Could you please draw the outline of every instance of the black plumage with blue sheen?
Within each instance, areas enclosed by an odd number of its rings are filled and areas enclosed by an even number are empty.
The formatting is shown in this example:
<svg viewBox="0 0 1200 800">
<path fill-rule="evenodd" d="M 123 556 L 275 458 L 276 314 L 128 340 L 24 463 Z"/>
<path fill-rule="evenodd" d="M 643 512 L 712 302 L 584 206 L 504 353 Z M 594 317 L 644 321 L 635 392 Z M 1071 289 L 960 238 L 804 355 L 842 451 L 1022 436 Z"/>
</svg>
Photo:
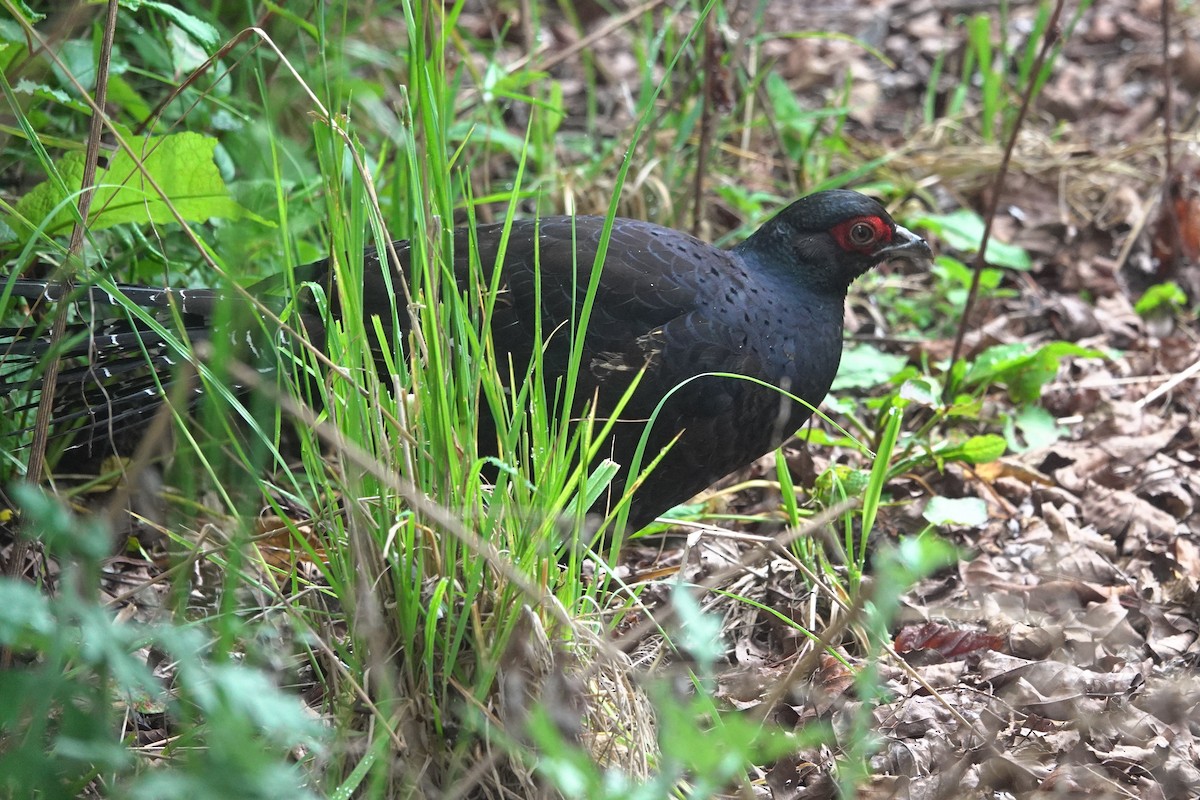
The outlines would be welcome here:
<svg viewBox="0 0 1200 800">
<path fill-rule="evenodd" d="M 815 407 L 824 398 L 836 374 L 842 350 L 843 307 L 849 284 L 878 263 L 894 258 L 927 259 L 931 253 L 925 241 L 897 225 L 877 202 L 854 191 L 817 192 L 788 206 L 737 247 L 724 251 L 678 231 L 639 221 L 618 218 L 614 223 L 583 345 L 576 407 L 594 398 L 599 417 L 608 416 L 640 370 L 646 370 L 602 452 L 627 468 L 654 407 L 676 386 L 704 373 L 721 372 L 746 376 L 789 391 Z M 455 234 L 455 274 L 465 288 L 473 244 L 486 277 L 496 265 L 503 271 L 491 330 L 496 350 L 511 356 L 516 375 L 522 375 L 536 345 L 542 347 L 545 372 L 551 380 L 566 373 L 570 357 L 570 327 L 584 299 L 605 220 L 597 217 L 552 217 L 511 222 L 503 261 L 499 257 L 503 224 L 484 225 Z M 811 409 L 748 380 L 701 376 L 670 396 L 652 427 L 643 465 L 676 439 L 663 461 L 636 491 L 629 520 L 637 528 L 782 443 L 808 419 Z M 104 387 L 104 401 L 85 410 L 98 430 L 145 417 L 121 406 L 122 383 L 146 389 L 127 376 Z M 390 321 L 395 300 L 389 295 L 379 254 L 368 253 L 365 265 L 364 312 Z M 88 342 L 92 361 L 128 364 L 131 354 L 104 350 L 102 336 Z M 331 297 L 338 297 L 327 262 L 302 267 L 299 277 L 327 284 Z M 202 322 L 217 296 L 191 290 L 187 311 Z M 409 245 L 400 241 L 393 270 L 408 275 Z M 494 425 L 481 419 L 481 450 L 494 450 Z M 35 282 L 14 281 L 17 293 L 36 297 Z M 536 341 L 540 281 L 542 343 Z M 89 376 L 67 373 L 69 378 L 87 381 Z"/>
<path fill-rule="evenodd" d="M 652 425 L 642 466 L 678 437 L 665 457 L 636 492 L 629 519 L 635 529 L 781 444 L 807 420 L 811 409 L 750 381 L 697 375 L 718 372 L 747 376 L 788 391 L 816 407 L 828 392 L 841 361 L 844 301 L 850 283 L 877 264 L 890 258 L 925 259 L 932 255 L 925 241 L 897 225 L 877 202 L 857 192 L 841 190 L 813 194 L 785 208 L 742 244 L 725 251 L 684 233 L 642 221 L 615 219 L 584 342 L 576 404 L 595 398 L 598 416 L 608 417 L 641 368 L 646 370 L 602 454 L 628 468 L 648 420 L 661 400 L 678 385 L 696 377 L 671 396 Z M 580 216 L 514 221 L 510 227 L 492 330 L 496 351 L 510 354 L 519 376 L 533 353 L 538 310 L 536 282 L 540 280 L 542 347 L 546 375 L 565 374 L 571 357 L 569 327 L 584 299 L 603 228 L 604 218 Z M 479 264 L 498 264 L 503 224 L 492 224 L 475 229 Z M 459 229 L 455 238 L 456 275 L 465 284 L 472 244 L 469 230 Z M 391 299 L 367 286 L 365 312 L 391 318 Z M 407 272 L 408 244 L 400 242 L 396 253 Z M 493 435 L 494 427 L 482 420 L 481 440 Z M 364 267 L 368 275 L 378 271 L 377 255 Z"/>
</svg>

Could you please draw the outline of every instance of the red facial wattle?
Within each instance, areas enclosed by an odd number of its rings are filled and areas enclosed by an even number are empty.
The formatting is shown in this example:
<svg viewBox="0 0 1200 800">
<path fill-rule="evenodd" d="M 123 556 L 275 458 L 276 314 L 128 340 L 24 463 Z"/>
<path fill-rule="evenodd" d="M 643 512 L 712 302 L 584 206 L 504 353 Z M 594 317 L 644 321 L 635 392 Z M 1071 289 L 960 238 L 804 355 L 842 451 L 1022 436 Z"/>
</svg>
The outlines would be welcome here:
<svg viewBox="0 0 1200 800">
<path fill-rule="evenodd" d="M 879 216 L 864 216 L 845 221 L 834 227 L 831 232 L 837 243 L 844 251 L 869 254 L 891 243 L 892 237 L 892 228 Z"/>
</svg>

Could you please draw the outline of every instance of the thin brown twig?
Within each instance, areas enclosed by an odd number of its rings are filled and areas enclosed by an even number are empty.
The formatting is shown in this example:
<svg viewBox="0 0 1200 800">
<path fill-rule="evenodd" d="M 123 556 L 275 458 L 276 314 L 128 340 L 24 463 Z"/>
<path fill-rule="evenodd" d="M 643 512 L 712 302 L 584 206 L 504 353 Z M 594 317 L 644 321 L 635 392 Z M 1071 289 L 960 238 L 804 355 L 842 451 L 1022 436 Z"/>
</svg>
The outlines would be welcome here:
<svg viewBox="0 0 1200 800">
<path fill-rule="evenodd" d="M 1052 49 L 1061 38 L 1060 19 L 1065 0 L 1057 0 L 1047 25 L 1043 44 L 1029 74 L 1030 78 L 1022 97 L 1022 101 L 1007 142 L 993 182 L 984 221 L 985 225 L 980 246 L 973 260 L 973 276 L 956 335 L 950 363 L 955 364 L 960 357 L 970 318 L 978 293 L 982 272 L 986 266 L 986 254 L 997 212 L 1002 191 L 1018 137 L 1038 86 L 1038 77 Z M 955 389 L 952 381 L 946 381 L 944 399 L 948 400 Z"/>
<path fill-rule="evenodd" d="M 77 219 L 73 229 L 64 269 L 58 277 L 62 297 L 69 295 L 73 287 L 71 270 L 83 247 L 92 200 L 100 148 L 105 122 L 102 111 L 106 100 L 109 69 L 117 19 L 118 0 L 109 0 L 97 68 L 95 93 L 96 107 L 92 115 L 81 182 Z M 60 367 L 58 345 L 65 334 L 69 305 L 63 304 L 57 308 L 50 332 L 50 357 L 42 377 L 41 392 L 36 413 L 26 475 L 27 482 L 41 484 L 45 470 L 45 458 L 53 412 L 55 393 Z M 28 538 L 21 536 L 14 544 L 4 571 L 10 577 L 16 577 L 22 571 L 29 547 Z"/>
<path fill-rule="evenodd" d="M 1170 46 L 1171 0 L 1162 0 L 1161 7 L 1163 107 L 1164 171 L 1158 219 L 1160 228 L 1169 252 L 1158 266 L 1160 275 L 1165 275 L 1184 259 L 1184 247 L 1180 221 L 1174 206 L 1179 187 L 1176 182 L 1173 148 L 1173 125 L 1174 109 L 1172 68 L 1169 50 Z"/>
<path fill-rule="evenodd" d="M 1172 76 L 1169 48 L 1170 40 L 1170 18 L 1171 0 L 1162 0 L 1161 5 L 1163 90 L 1164 94 L 1164 109 L 1163 113 L 1165 178 L 1163 189 L 1163 204 L 1169 203 L 1171 182 L 1174 172 L 1172 136 L 1173 105 Z"/>
<path fill-rule="evenodd" d="M 255 31 L 262 29 L 270 12 L 262 15 L 255 26 L 244 29 L 224 44 L 210 57 L 191 72 L 163 98 L 147 116 L 131 130 L 135 136 L 153 130 L 165 109 L 187 89 L 193 85 L 235 47 L 252 36 Z M 234 70 L 240 61 L 243 55 L 214 79 L 213 83 L 217 84 Z M 172 127 L 186 117 L 190 108 L 181 113 Z M 259 43 L 253 43 L 248 54 L 253 52 Z"/>
</svg>

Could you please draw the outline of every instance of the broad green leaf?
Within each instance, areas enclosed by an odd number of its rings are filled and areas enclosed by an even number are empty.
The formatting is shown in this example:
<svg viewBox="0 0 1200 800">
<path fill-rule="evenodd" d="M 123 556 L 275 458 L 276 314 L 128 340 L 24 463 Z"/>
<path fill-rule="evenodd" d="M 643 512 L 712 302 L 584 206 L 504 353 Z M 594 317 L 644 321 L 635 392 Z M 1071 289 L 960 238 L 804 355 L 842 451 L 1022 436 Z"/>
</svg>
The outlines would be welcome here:
<svg viewBox="0 0 1200 800">
<path fill-rule="evenodd" d="M 1021 409 L 1005 426 L 1011 449 L 1018 452 L 1030 449 L 1037 449 L 1050 446 L 1062 438 L 1067 432 L 1047 410 L 1040 406 L 1032 405 Z M 1023 445 L 1015 438 L 1018 432 L 1024 441 Z"/>
<path fill-rule="evenodd" d="M 164 224 L 176 221 L 172 206 L 186 222 L 200 222 L 215 218 L 248 218 L 269 226 L 270 222 L 244 208 L 234 201 L 214 162 L 215 139 L 190 132 L 136 140 L 146 170 L 161 189 L 166 199 L 154 190 L 128 154 L 119 151 L 111 156 L 108 167 L 97 171 L 95 195 L 92 202 L 88 224 L 91 231 L 101 230 L 122 224 Z M 65 198 L 54 181 L 47 180 L 34 187 L 16 205 L 17 212 L 35 226 L 44 222 L 49 235 L 64 235 L 71 227 L 74 218 L 63 205 Z M 82 183 L 84 153 L 72 151 L 58 162 L 58 170 L 66 185 L 74 189 Z"/>
<path fill-rule="evenodd" d="M 35 83 L 22 77 L 13 87 L 14 93 L 27 94 L 37 99 L 48 100 L 66 106 L 81 113 L 90 113 L 90 108 L 86 103 L 72 98 L 63 90 L 54 88 L 44 84 Z"/>
<path fill-rule="evenodd" d="M 42 638 L 52 636 L 56 624 L 45 596 L 32 585 L 9 578 L 0 578 L 0 644 L 18 649 L 40 646 Z"/>
<path fill-rule="evenodd" d="M 697 600 L 693 595 L 691 587 L 680 583 L 675 585 L 671 596 L 672 606 L 679 620 L 679 628 L 675 635 L 675 643 L 685 652 L 694 658 L 707 669 L 727 652 L 722 638 L 721 619 L 714 615 L 705 613 Z"/>
<path fill-rule="evenodd" d="M 946 413 L 950 417 L 954 417 L 970 419 L 977 419 L 983 411 L 983 403 L 982 399 L 974 396 L 963 394 L 959 394 L 953 401 L 947 409 Z"/>
<path fill-rule="evenodd" d="M 62 43 L 58 52 L 58 59 L 50 65 L 61 87 L 69 87 L 74 96 L 77 92 L 74 86 L 75 81 L 88 91 L 94 89 L 96 73 L 96 61 L 91 42 L 86 39 L 68 39 Z"/>
<path fill-rule="evenodd" d="M 811 124 L 805 110 L 796 99 L 796 95 L 790 86 L 778 75 L 772 72 L 768 74 L 765 84 L 768 98 L 776 117 L 780 125 Z"/>
<path fill-rule="evenodd" d="M 476 143 L 484 143 L 502 149 L 515 156 L 519 156 L 525 146 L 525 140 L 521 137 L 515 136 L 502 127 L 488 124 L 475 124 L 465 120 L 452 123 L 447 132 L 447 140 L 457 143 L 465 142 L 469 139 Z"/>
<path fill-rule="evenodd" d="M 545 113 L 547 127 L 550 134 L 557 132 L 566 115 L 564 108 L 562 84 L 553 80 L 550 84 L 550 90 Z"/>
<path fill-rule="evenodd" d="M 145 121 L 150 115 L 152 110 L 150 106 L 125 79 L 118 75 L 110 75 L 108 82 L 108 102 L 123 109 L 129 117 L 139 122 Z"/>
<path fill-rule="evenodd" d="M 905 381 L 901 386 L 898 393 L 900 398 L 924 407 L 937 408 L 941 406 L 940 396 L 942 391 L 935 380 L 926 376 L 919 376 Z"/>
<path fill-rule="evenodd" d="M 872 388 L 888 381 L 907 363 L 907 357 L 885 353 L 868 344 L 863 344 L 845 351 L 838 374 L 833 384 L 832 391 L 856 388 Z"/>
<path fill-rule="evenodd" d="M 189 33 L 175 24 L 167 27 L 166 40 L 170 49 L 175 74 L 186 74 L 200 68 L 208 59 L 208 53 Z"/>
<path fill-rule="evenodd" d="M 1004 438 L 994 434 L 986 434 L 972 437 L 966 441 L 937 451 L 937 456 L 942 459 L 960 461 L 971 464 L 980 464 L 994 461 L 1005 454 L 1007 447 Z"/>
<path fill-rule="evenodd" d="M 1032 403 L 1040 397 L 1042 387 L 1055 377 L 1062 360 L 1067 357 L 1092 358 L 1102 358 L 1104 354 L 1097 350 L 1082 347 L 1073 343 L 1060 341 L 1050 343 L 1036 349 L 1025 343 L 998 345 L 987 349 L 975 359 L 965 377 L 965 383 L 970 386 L 1002 383 L 1006 384 L 1014 401 L 1021 403 Z"/>
<path fill-rule="evenodd" d="M 171 19 L 176 25 L 198 42 L 206 46 L 216 45 L 220 40 L 221 36 L 217 29 L 208 23 L 169 4 L 155 0 L 122 0 L 121 5 L 135 13 L 143 8 L 152 9 Z"/>
<path fill-rule="evenodd" d="M 1029 345 L 1019 342 L 990 347 L 979 354 L 970 365 L 964 380 L 968 384 L 975 384 L 995 379 L 1009 370 L 1027 362 L 1033 356 Z"/>
<path fill-rule="evenodd" d="M 931 231 L 956 250 L 968 253 L 978 253 L 984 230 L 984 222 L 978 214 L 966 209 L 961 209 L 944 215 L 925 215 L 910 221 L 912 225 Z M 1024 271 L 1031 269 L 1032 262 L 1028 255 L 1022 248 L 998 241 L 994 236 L 989 241 L 986 261 L 994 265 Z"/>
</svg>

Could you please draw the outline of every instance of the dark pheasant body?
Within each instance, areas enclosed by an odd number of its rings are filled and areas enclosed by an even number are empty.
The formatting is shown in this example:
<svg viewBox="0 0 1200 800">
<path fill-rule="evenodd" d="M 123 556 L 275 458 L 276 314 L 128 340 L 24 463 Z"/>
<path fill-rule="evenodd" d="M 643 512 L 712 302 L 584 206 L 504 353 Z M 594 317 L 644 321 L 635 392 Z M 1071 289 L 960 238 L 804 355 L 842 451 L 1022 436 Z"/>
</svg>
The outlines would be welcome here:
<svg viewBox="0 0 1200 800">
<path fill-rule="evenodd" d="M 636 528 L 782 443 L 810 416 L 810 408 L 751 380 L 707 375 L 718 372 L 745 376 L 792 393 L 813 406 L 821 402 L 836 375 L 842 348 L 843 306 L 849 283 L 883 259 L 929 257 L 926 242 L 897 226 L 876 202 L 851 191 L 814 194 L 789 206 L 738 247 L 723 251 L 688 235 L 649 223 L 620 219 L 614 222 L 582 347 L 575 410 L 594 399 L 597 417 L 609 417 L 637 375 L 642 376 L 602 453 L 628 468 L 648 420 L 669 393 L 648 437 L 643 466 L 674 440 L 671 450 L 635 493 L 630 520 Z M 577 325 L 603 230 L 602 217 L 553 217 L 511 223 L 502 260 L 502 224 L 455 232 L 455 276 L 465 289 L 473 249 L 486 277 L 497 264 L 503 269 L 490 332 L 497 352 L 510 355 L 515 375 L 522 375 L 536 347 L 541 347 L 545 374 L 552 379 L 565 374 L 571 362 L 571 326 Z M 394 306 L 378 254 L 368 253 L 364 267 L 363 312 L 391 320 Z M 325 283 L 336 298 L 331 269 L 323 262 L 301 269 L 298 277 Z M 191 292 L 189 312 L 202 322 L 216 295 Z M 391 285 L 409 273 L 409 246 L 401 241 L 396 248 L 400 263 L 392 265 Z M 486 439 L 494 428 L 481 420 L 481 450 L 494 449 Z M 92 339 L 94 353 L 104 352 L 103 334 Z M 127 349 L 123 358 L 107 353 L 114 363 L 131 363 Z"/>
</svg>

